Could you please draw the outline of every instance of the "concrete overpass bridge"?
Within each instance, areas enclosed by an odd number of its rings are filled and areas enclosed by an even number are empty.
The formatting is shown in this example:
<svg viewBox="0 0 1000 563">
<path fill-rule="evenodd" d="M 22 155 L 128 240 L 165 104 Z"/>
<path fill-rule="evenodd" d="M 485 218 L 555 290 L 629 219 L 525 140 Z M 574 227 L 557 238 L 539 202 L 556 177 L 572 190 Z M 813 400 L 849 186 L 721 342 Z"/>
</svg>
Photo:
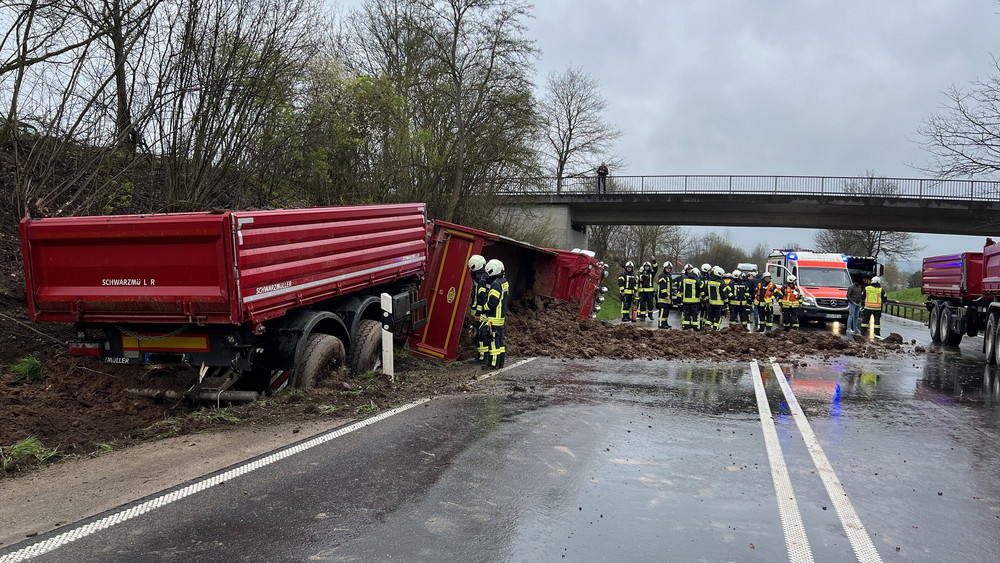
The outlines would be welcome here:
<svg viewBox="0 0 1000 563">
<path fill-rule="evenodd" d="M 565 232 L 564 246 L 583 247 L 586 243 L 585 226 L 607 224 L 771 227 L 880 230 L 943 234 L 1000 235 L 1000 181 L 849 177 L 787 176 L 699 176 L 629 176 L 607 177 L 606 191 L 599 193 L 596 177 L 534 179 L 503 193 L 510 204 L 523 207 L 528 216 Z"/>
</svg>

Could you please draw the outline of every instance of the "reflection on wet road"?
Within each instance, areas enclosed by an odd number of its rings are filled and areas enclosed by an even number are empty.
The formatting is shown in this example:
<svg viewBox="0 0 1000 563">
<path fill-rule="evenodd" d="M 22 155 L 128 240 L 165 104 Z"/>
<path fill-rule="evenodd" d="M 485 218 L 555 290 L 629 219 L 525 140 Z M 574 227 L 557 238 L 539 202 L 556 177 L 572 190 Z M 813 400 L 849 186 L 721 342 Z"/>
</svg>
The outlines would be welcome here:
<svg viewBox="0 0 1000 563">
<path fill-rule="evenodd" d="M 770 420 L 806 540 L 814 561 L 859 561 L 847 529 L 861 529 L 883 561 L 989 561 L 1000 548 L 1000 395 L 996 369 L 984 366 L 977 338 L 954 350 L 930 345 L 922 327 L 889 319 L 883 328 L 928 346 L 926 354 L 906 354 L 879 360 L 848 358 L 786 362 L 780 367 L 830 469 L 822 469 L 793 415 L 794 409 L 766 360 L 759 367 L 764 400 L 774 419 L 761 420 L 750 363 L 536 359 L 501 375 L 508 382 L 485 395 L 437 399 L 71 544 L 38 559 L 54 561 L 214 560 L 453 561 L 804 561 L 802 553 L 791 554 L 774 479 L 764 433 Z M 860 525 L 850 524 L 822 479 L 834 474 Z"/>
</svg>

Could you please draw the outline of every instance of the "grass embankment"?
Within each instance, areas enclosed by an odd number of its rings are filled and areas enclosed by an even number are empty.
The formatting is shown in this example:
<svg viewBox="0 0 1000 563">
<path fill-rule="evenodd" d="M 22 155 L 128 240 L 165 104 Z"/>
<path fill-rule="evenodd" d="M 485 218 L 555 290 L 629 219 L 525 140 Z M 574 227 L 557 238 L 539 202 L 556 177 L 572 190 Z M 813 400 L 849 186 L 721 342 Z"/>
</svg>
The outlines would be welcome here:
<svg viewBox="0 0 1000 563">
<path fill-rule="evenodd" d="M 927 322 L 929 317 L 929 312 L 924 308 L 914 309 L 916 308 L 903 307 L 888 303 L 885 307 L 886 314 L 917 320 L 923 322 Z M 907 303 L 922 303 L 926 301 L 926 297 L 922 295 L 919 287 L 890 292 L 886 293 L 889 300 Z"/>
</svg>

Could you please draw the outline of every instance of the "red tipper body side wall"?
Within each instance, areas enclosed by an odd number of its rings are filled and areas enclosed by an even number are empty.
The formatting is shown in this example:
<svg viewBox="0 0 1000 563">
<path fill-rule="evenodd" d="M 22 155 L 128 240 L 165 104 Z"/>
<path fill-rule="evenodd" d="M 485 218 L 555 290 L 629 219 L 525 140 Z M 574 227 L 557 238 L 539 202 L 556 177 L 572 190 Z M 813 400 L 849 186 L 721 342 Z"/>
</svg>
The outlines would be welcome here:
<svg viewBox="0 0 1000 563">
<path fill-rule="evenodd" d="M 983 269 L 984 273 L 982 290 L 985 295 L 992 297 L 1000 297 L 1000 244 L 989 244 L 984 248 L 983 257 Z"/>
<path fill-rule="evenodd" d="M 946 255 L 924 258 L 922 269 L 922 279 L 921 292 L 925 295 L 932 297 L 970 298 L 974 299 L 983 296 L 983 252 L 968 252 L 962 254 Z"/>
<path fill-rule="evenodd" d="M 169 323 L 229 324 L 256 323 L 285 314 L 286 310 L 361 289 L 423 273 L 426 257 L 424 204 L 404 204 L 271 211 L 62 218 L 21 221 L 21 233 L 30 313 L 34 320 L 76 322 Z"/>
<path fill-rule="evenodd" d="M 601 286 L 603 270 L 598 260 L 582 253 L 562 250 L 555 250 L 559 254 L 555 259 L 554 268 L 556 272 L 551 296 L 558 299 L 567 301 L 574 300 L 580 304 L 578 318 L 583 319 L 589 319 L 593 309 L 594 299 Z"/>
</svg>

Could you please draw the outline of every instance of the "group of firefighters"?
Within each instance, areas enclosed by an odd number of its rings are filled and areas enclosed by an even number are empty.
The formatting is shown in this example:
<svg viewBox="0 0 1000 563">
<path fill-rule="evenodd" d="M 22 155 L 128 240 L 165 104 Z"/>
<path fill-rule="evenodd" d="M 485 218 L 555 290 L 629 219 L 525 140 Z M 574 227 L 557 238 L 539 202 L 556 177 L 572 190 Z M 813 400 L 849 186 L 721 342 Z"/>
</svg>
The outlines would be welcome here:
<svg viewBox="0 0 1000 563">
<path fill-rule="evenodd" d="M 782 311 L 782 327 L 786 330 L 799 328 L 799 309 L 802 304 L 802 293 L 797 284 L 796 276 L 788 275 L 784 284 L 779 286 L 772 282 L 771 272 L 765 271 L 762 275 L 755 271 L 746 272 L 736 269 L 730 273 L 718 266 L 703 264 L 699 270 L 691 264 L 684 265 L 684 277 L 676 281 L 672 276 L 672 265 L 668 261 L 658 276 L 657 257 L 653 256 L 636 272 L 632 261 L 627 262 L 618 280 L 621 302 L 622 321 L 653 320 L 655 313 L 659 313 L 658 327 L 662 329 L 671 328 L 667 317 L 676 302 L 681 306 L 682 329 L 695 330 L 720 330 L 723 317 L 728 313 L 729 325 L 764 332 L 773 329 L 773 303 L 779 303 Z M 867 293 L 861 328 L 867 328 L 870 317 L 874 317 L 875 334 L 879 336 L 881 309 L 886 296 L 876 275 Z"/>
<path fill-rule="evenodd" d="M 469 258 L 468 264 L 473 280 L 473 284 L 469 307 L 476 320 L 476 335 L 478 361 L 483 364 L 483 369 L 498 369 L 504 367 L 506 352 L 503 338 L 505 321 L 509 303 L 509 284 L 506 278 L 503 263 L 497 259 L 486 260 L 482 255 L 474 255 Z"/>
</svg>

